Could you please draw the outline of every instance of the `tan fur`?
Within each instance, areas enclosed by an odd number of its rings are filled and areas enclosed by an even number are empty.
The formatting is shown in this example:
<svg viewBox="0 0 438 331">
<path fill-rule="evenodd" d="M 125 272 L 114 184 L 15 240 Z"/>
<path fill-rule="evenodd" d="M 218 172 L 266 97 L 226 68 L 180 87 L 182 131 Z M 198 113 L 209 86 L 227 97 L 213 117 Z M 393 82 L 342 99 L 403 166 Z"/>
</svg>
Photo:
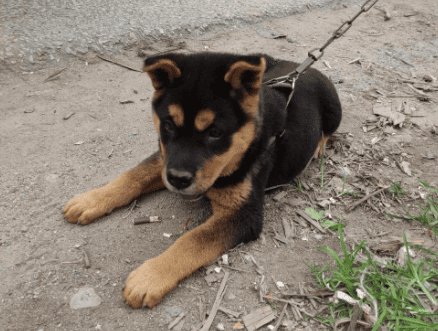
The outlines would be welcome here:
<svg viewBox="0 0 438 331">
<path fill-rule="evenodd" d="M 247 178 L 242 182 L 230 187 L 226 187 L 221 189 L 211 188 L 207 191 L 206 196 L 210 199 L 213 213 L 215 213 L 215 209 L 227 208 L 228 209 L 237 210 L 247 201 L 252 190 L 252 185 L 251 180 Z"/>
<path fill-rule="evenodd" d="M 124 299 L 134 308 L 141 308 L 144 302 L 148 307 L 153 307 L 162 300 L 162 298 L 182 281 L 201 267 L 210 263 L 235 244 L 228 241 L 233 235 L 234 229 L 231 222 L 231 216 L 239 209 L 250 193 L 251 187 L 249 180 L 229 188 L 223 189 L 215 189 L 210 195 L 213 211 L 213 215 L 203 224 L 185 234 L 160 256 L 147 261 L 129 275 L 123 294 Z"/>
<path fill-rule="evenodd" d="M 142 194 L 144 194 L 152 192 L 165 187 L 161 175 L 161 171 L 163 167 L 163 159 L 161 158 L 147 164 L 141 164 L 135 168 L 123 174 L 103 187 L 89 191 L 73 198 L 66 206 L 63 212 L 69 222 L 76 223 L 79 221 L 84 225 L 88 224 L 117 208 L 127 205 L 133 200 Z"/>
<path fill-rule="evenodd" d="M 324 139 L 322 139 L 322 135 L 321 135 L 318 142 L 318 145 L 315 152 L 314 156 L 315 158 L 321 156 L 323 152 L 324 148 L 323 147 L 323 144 L 325 148 L 326 147 L 328 142 L 330 138 L 330 136 L 324 136 Z"/>
<path fill-rule="evenodd" d="M 160 121 L 158 117 L 154 111 L 152 115 L 153 116 L 153 120 L 157 131 L 159 135 L 160 131 Z"/>
<path fill-rule="evenodd" d="M 164 91 L 162 90 L 156 90 L 153 95 L 153 102 L 158 101 L 156 100 L 164 94 Z"/>
<path fill-rule="evenodd" d="M 168 59 L 161 59 L 151 65 L 142 69 L 148 74 L 152 82 L 153 87 L 157 90 L 161 89 L 162 87 L 155 74 L 155 71 L 159 70 L 163 70 L 167 72 L 170 81 L 172 82 L 175 78 L 181 77 L 181 70 L 177 67 L 176 63 Z"/>
<path fill-rule="evenodd" d="M 219 155 L 216 155 L 211 158 L 206 160 L 197 172 L 195 176 L 195 180 L 198 193 L 202 193 L 212 186 L 216 179 L 221 176 L 226 176 L 231 174 L 238 169 L 242 158 L 255 137 L 255 126 L 253 121 L 249 121 L 233 135 L 231 147 L 227 151 Z"/>
<path fill-rule="evenodd" d="M 207 108 L 208 109 L 201 110 L 196 116 L 194 122 L 195 128 L 199 131 L 203 131 L 207 128 L 213 123 L 215 116 L 215 114 L 212 110 Z"/>
<path fill-rule="evenodd" d="M 262 57 L 259 65 L 253 65 L 247 62 L 243 61 L 239 61 L 233 64 L 228 71 L 225 76 L 225 81 L 231 84 L 234 89 L 240 89 L 242 86 L 241 78 L 242 74 L 246 71 L 252 71 L 256 73 L 256 76 L 254 80 L 251 85 L 252 88 L 257 89 L 259 88 L 262 82 L 262 76 L 265 71 L 266 67 L 266 63 L 265 58 Z M 257 90 L 255 93 L 259 92 Z"/>
<path fill-rule="evenodd" d="M 180 105 L 172 104 L 168 106 L 169 112 L 169 113 L 173 120 L 176 126 L 182 127 L 184 124 L 184 112 Z"/>
</svg>

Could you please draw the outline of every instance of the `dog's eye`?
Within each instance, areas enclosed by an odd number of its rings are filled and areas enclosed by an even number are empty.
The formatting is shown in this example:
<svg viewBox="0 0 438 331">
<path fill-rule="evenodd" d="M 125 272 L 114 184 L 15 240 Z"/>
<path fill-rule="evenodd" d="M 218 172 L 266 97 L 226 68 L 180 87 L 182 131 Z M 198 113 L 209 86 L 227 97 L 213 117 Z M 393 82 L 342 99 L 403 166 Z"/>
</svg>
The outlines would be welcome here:
<svg viewBox="0 0 438 331">
<path fill-rule="evenodd" d="M 209 132 L 209 137 L 212 138 L 219 138 L 221 137 L 223 133 L 220 129 L 216 128 L 212 128 Z"/>
<path fill-rule="evenodd" d="M 167 131 L 173 132 L 174 130 L 174 126 L 172 122 L 171 124 L 171 122 L 167 120 L 167 121 L 164 122 L 164 129 Z"/>
</svg>

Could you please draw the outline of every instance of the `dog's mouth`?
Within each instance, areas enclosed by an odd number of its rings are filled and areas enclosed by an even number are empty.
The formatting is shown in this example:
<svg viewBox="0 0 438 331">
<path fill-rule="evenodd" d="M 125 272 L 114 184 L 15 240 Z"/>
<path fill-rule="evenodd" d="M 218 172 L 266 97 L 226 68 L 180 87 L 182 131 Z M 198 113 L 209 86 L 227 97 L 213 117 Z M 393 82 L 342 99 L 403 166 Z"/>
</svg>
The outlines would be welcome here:
<svg viewBox="0 0 438 331">
<path fill-rule="evenodd" d="M 199 187 L 198 189 L 195 182 L 194 182 L 189 186 L 185 188 L 178 188 L 174 186 L 168 181 L 167 176 L 165 176 L 164 181 L 164 183 L 167 189 L 172 192 L 177 193 L 183 196 L 185 199 L 190 200 L 198 200 L 204 195 L 206 191 L 199 191 Z"/>
<path fill-rule="evenodd" d="M 193 202 L 197 201 L 201 199 L 205 196 L 205 192 L 193 193 L 189 190 L 190 188 L 179 190 L 167 183 L 166 186 L 170 191 L 180 194 L 183 198 L 183 199 L 188 201 Z"/>
</svg>

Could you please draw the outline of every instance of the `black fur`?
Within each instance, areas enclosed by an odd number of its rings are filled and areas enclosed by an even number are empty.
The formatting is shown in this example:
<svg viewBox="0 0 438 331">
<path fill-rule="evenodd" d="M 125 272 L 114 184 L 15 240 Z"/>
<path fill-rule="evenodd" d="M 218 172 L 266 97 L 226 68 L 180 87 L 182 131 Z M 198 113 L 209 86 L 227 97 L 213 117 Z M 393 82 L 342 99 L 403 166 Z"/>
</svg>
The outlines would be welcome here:
<svg viewBox="0 0 438 331">
<path fill-rule="evenodd" d="M 264 193 L 266 187 L 290 182 L 303 170 L 315 151 L 322 131 L 325 137 L 335 132 L 340 123 L 342 115 L 341 105 L 335 88 L 328 78 L 315 69 L 308 69 L 297 81 L 294 95 L 286 111 L 285 108 L 290 90 L 262 85 L 259 91 L 259 109 L 262 119 L 257 136 L 252 142 L 241 162 L 239 168 L 230 175 L 218 178 L 212 186 L 217 189 L 226 188 L 251 177 L 252 185 L 250 197 L 241 209 L 237 210 L 231 220 L 235 231 L 230 236 L 229 247 L 256 239 L 262 230 Z M 255 75 L 251 72 L 246 72 L 241 75 L 243 88 L 234 90 L 229 83 L 225 82 L 224 77 L 232 64 L 238 61 L 244 61 L 254 65 L 259 65 L 262 57 L 266 60 L 266 70 L 263 76 L 263 81 L 288 74 L 299 65 L 293 62 L 278 60 L 263 54 L 243 56 L 218 53 L 203 53 L 194 55 L 168 54 L 146 59 L 145 68 L 160 59 L 171 59 L 181 71 L 181 75 L 170 84 L 165 74 L 161 78 L 165 93 L 152 103 L 161 123 L 169 120 L 168 105 L 174 103 L 180 105 L 184 111 L 184 127 L 174 129 L 171 134 L 161 127 L 160 137 L 167 149 L 166 166 L 176 166 L 185 171 L 195 173 L 201 166 L 203 161 L 227 150 L 231 144 L 231 137 L 249 118 L 240 106 L 239 102 L 245 90 L 250 94 Z M 196 133 L 192 124 L 197 113 L 207 107 L 216 113 L 215 125 L 225 132 L 225 137 L 207 148 L 205 133 Z M 278 136 L 274 144 L 269 144 L 274 136 Z"/>
</svg>

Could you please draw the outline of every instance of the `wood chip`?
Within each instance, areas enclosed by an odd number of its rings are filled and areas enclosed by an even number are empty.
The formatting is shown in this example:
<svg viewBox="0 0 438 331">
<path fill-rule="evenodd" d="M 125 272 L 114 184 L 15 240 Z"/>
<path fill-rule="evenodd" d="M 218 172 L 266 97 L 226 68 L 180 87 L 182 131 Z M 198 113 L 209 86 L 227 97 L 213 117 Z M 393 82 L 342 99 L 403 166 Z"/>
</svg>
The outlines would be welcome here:
<svg viewBox="0 0 438 331">
<path fill-rule="evenodd" d="M 392 122 L 394 126 L 396 126 L 404 122 L 406 118 L 404 114 L 397 112 L 392 111 L 391 106 L 383 106 L 378 104 L 374 104 L 376 105 L 373 105 L 373 113 L 376 115 L 382 116 L 387 118 Z"/>
<path fill-rule="evenodd" d="M 275 315 L 270 306 L 267 306 L 260 308 L 253 312 L 247 315 L 242 317 L 244 323 L 248 331 L 253 331 L 270 322 L 275 319 Z"/>
<path fill-rule="evenodd" d="M 284 230 L 286 240 L 287 239 L 289 239 L 293 237 L 293 232 L 291 224 L 291 222 L 285 218 L 282 219 L 282 223 Z"/>
<path fill-rule="evenodd" d="M 215 282 L 220 280 L 225 277 L 223 273 L 216 274 L 218 273 L 212 273 L 208 275 L 204 277 L 204 278 L 208 284 L 209 285 L 210 285 Z"/>
<path fill-rule="evenodd" d="M 233 318 L 237 318 L 243 313 L 241 312 L 236 312 L 229 309 L 222 307 L 220 307 L 217 309 L 223 312 L 228 315 L 235 317 Z"/>
<path fill-rule="evenodd" d="M 279 201 L 287 195 L 287 191 L 283 191 L 279 193 L 273 197 L 273 200 L 277 202 Z"/>
</svg>

